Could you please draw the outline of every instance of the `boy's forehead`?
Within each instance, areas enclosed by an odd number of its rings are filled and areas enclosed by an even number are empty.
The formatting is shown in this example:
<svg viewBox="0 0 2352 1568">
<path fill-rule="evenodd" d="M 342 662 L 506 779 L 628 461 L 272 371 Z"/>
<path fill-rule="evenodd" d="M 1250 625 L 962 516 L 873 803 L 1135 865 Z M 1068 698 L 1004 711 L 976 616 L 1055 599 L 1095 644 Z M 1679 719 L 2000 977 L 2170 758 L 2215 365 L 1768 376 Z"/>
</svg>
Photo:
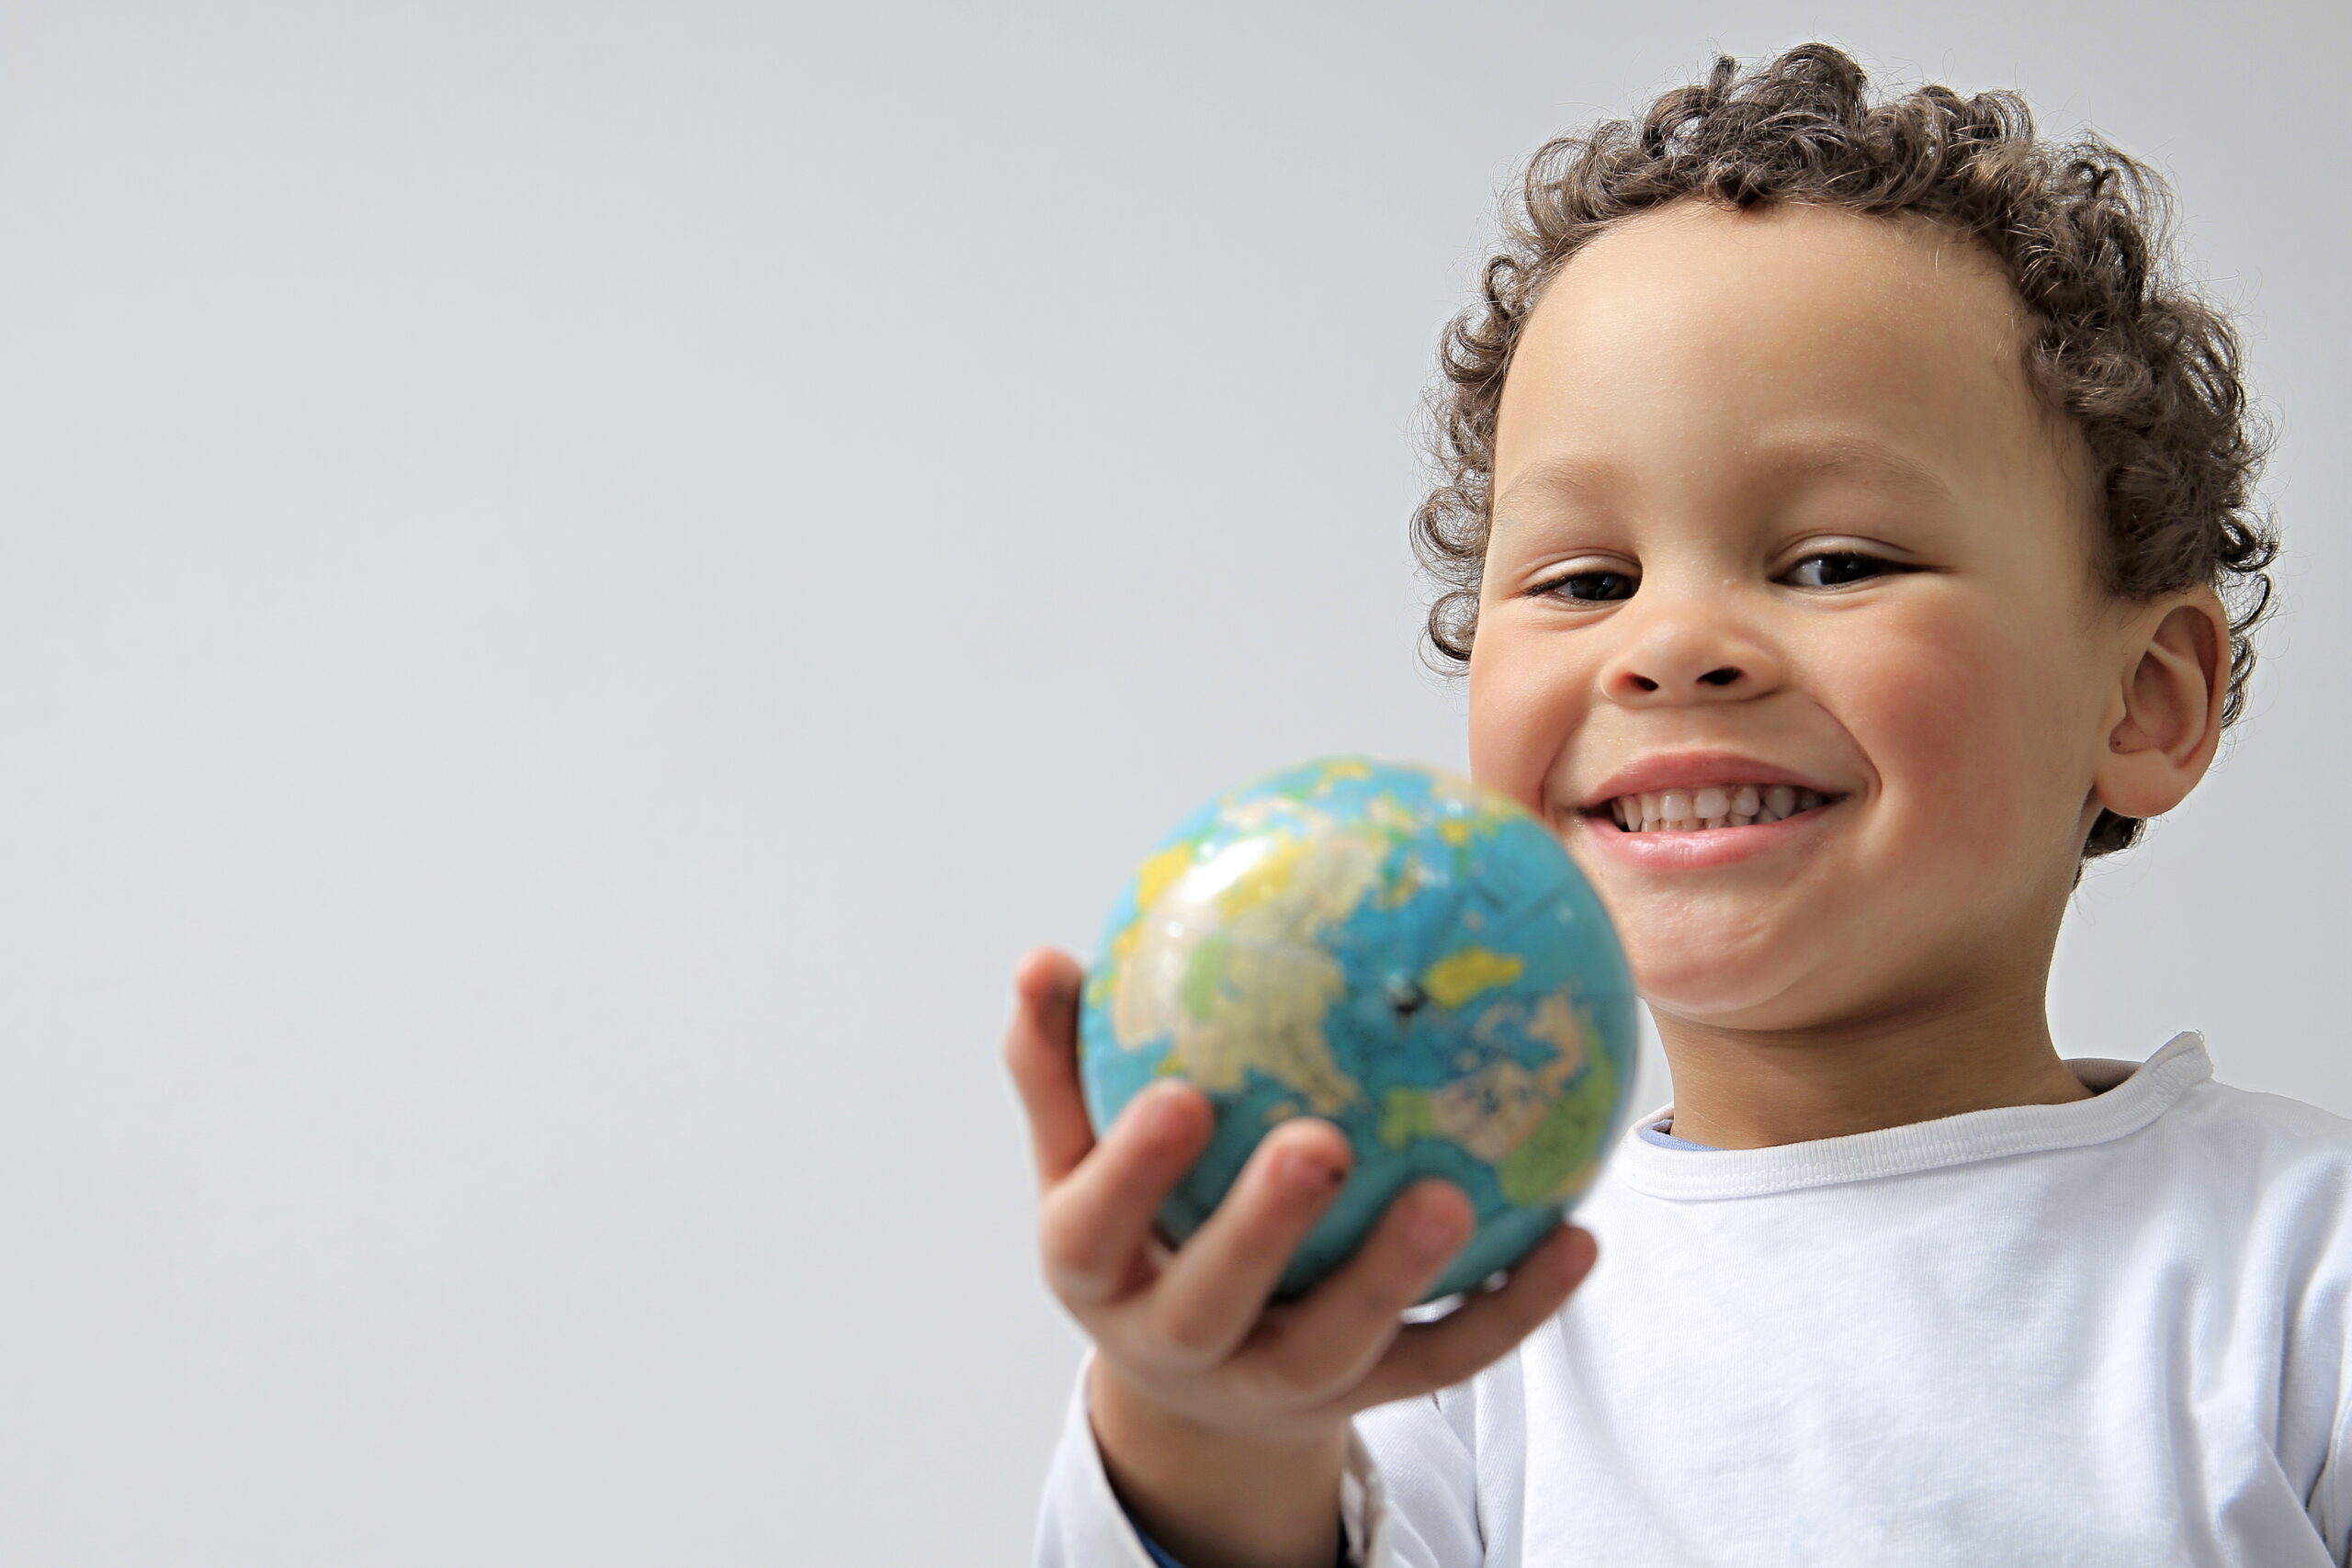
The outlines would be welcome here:
<svg viewBox="0 0 2352 1568">
<path fill-rule="evenodd" d="M 1555 276 L 1522 328 L 1497 414 L 1498 498 L 1525 477 L 1540 484 L 1577 483 L 1601 460 L 1649 471 L 1731 460 L 1818 470 L 1928 493 L 1946 489 L 1956 471 L 2016 471 L 2022 444 L 2041 441 L 2043 417 L 2023 373 L 2024 310 L 1991 257 L 1941 225 L 1776 202 L 1747 209 L 1691 200 L 1626 221 L 1590 243 Z"/>
<path fill-rule="evenodd" d="M 1606 286 L 1622 299 L 1645 280 L 1659 293 L 1684 294 L 1695 288 L 1757 305 L 1768 291 L 1784 296 L 1787 308 L 1900 304 L 1941 316 L 1980 318 L 1974 324 L 2011 327 L 2020 303 L 1991 253 L 1947 224 L 1917 213 L 1868 214 L 1827 203 L 1770 200 L 1742 209 L 1713 200 L 1685 198 L 1613 223 L 1579 250 L 1555 281 L 1555 291 L 1590 293 Z"/>
</svg>

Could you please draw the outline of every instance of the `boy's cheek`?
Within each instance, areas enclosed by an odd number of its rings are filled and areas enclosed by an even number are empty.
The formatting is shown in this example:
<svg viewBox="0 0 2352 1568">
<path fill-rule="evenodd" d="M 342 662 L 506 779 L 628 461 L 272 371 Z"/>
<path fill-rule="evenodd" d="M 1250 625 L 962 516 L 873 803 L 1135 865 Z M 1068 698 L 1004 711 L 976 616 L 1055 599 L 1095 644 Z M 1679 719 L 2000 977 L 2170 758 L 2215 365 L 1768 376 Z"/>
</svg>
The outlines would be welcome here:
<svg viewBox="0 0 2352 1568">
<path fill-rule="evenodd" d="M 1982 872 L 1991 872 L 2002 851 L 2038 834 L 2051 792 L 2053 751 L 2063 745 L 2055 721 L 2064 705 L 2064 694 L 2051 688 L 2049 664 L 2017 645 L 1987 641 L 1981 628 L 1956 625 L 1943 630 L 1941 654 L 1858 690 L 1849 706 L 1879 778 L 1888 829 L 1928 858 L 1952 858 Z"/>
<path fill-rule="evenodd" d="M 1479 642 L 1469 671 L 1467 739 L 1471 773 L 1476 780 L 1511 797 L 1539 815 L 1544 815 L 1545 779 L 1571 737 L 1578 718 L 1575 678 L 1562 669 L 1510 660 L 1507 631 L 1491 642 Z"/>
</svg>

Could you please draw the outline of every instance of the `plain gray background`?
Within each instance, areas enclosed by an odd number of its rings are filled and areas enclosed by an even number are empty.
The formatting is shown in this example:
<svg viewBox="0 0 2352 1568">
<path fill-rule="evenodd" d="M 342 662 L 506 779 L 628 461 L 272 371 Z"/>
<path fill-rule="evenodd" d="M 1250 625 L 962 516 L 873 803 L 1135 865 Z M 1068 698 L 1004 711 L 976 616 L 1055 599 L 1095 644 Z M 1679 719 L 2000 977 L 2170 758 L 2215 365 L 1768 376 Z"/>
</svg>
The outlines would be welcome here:
<svg viewBox="0 0 2352 1568">
<path fill-rule="evenodd" d="M 1415 664 L 1415 412 L 1444 321 L 1469 301 L 1501 189 L 1537 142 L 1700 75 L 1716 48 L 1750 62 L 1812 37 L 1842 42 L 1891 84 L 2022 88 L 2052 131 L 2092 122 L 2177 180 L 2190 266 L 2244 317 L 2253 381 L 2283 426 L 2268 484 L 2290 543 L 2249 725 L 2197 798 L 2083 888 L 2062 950 L 2053 1018 L 2068 1055 L 2143 1057 L 2179 1026 L 2205 1027 L 2223 1078 L 2352 1111 L 2335 1004 L 2346 944 L 2346 543 L 2342 10 L 2315 6 L 817 5 L 410 2 L 0 6 L 0 1568 L 1020 1563 L 1081 1342 L 1035 1277 L 1026 1142 L 997 1053 L 1014 958 L 1039 941 L 1086 950 L 1132 861 L 1195 801 L 1249 773 L 1331 750 L 1462 762 L 1460 694 Z"/>
</svg>

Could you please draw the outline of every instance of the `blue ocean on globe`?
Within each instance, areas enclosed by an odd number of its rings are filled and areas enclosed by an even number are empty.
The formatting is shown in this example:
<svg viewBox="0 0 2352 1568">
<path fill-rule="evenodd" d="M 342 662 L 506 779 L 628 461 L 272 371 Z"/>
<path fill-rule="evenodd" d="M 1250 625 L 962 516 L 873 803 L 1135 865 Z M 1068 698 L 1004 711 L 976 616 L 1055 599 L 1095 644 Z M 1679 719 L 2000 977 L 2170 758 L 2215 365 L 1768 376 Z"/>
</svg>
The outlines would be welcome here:
<svg viewBox="0 0 2352 1568">
<path fill-rule="evenodd" d="M 1445 1177 L 1466 1191 L 1479 1217 L 1476 1234 L 1420 1298 L 1425 1303 L 1471 1288 L 1520 1258 L 1591 1184 L 1623 1118 L 1634 1076 L 1637 1002 L 1617 938 L 1602 906 L 1551 831 L 1519 804 L 1461 777 L 1419 766 L 1339 756 L 1303 763 L 1225 794 L 1193 814 L 1146 860 L 1115 905 L 1084 989 L 1080 1029 L 1080 1082 L 1098 1130 L 1156 1078 L 1179 1077 L 1205 1093 L 1217 1111 L 1215 1137 L 1161 1208 L 1159 1224 L 1179 1245 L 1210 1215 L 1268 1130 L 1290 1116 L 1322 1116 L 1344 1131 L 1355 1151 L 1351 1174 L 1279 1281 L 1277 1299 L 1301 1295 L 1348 1258 L 1398 1191 L 1425 1176 Z"/>
</svg>

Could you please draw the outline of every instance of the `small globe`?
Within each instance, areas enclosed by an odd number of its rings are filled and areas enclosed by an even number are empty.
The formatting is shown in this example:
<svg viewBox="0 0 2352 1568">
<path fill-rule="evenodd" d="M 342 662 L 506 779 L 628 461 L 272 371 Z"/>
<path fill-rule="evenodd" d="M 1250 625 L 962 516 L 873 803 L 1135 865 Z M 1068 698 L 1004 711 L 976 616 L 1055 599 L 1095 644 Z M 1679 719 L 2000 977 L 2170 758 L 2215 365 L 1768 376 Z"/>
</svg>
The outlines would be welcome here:
<svg viewBox="0 0 2352 1568">
<path fill-rule="evenodd" d="M 1080 1082 L 1095 1127 L 1106 1127 L 1133 1097 L 1160 1077 L 1185 1079 L 1213 1102 L 1216 1131 L 1157 1216 L 1169 1242 L 1181 1245 L 1211 1214 L 1268 1130 L 1294 1115 L 1322 1116 L 1347 1134 L 1355 1157 L 1350 1176 L 1277 1284 L 1278 1300 L 1302 1295 L 1346 1259 L 1404 1187 L 1430 1175 L 1454 1181 L 1474 1202 L 1478 1229 L 1420 1301 L 1464 1292 L 1521 1258 L 1589 1186 L 1623 1118 L 1633 1078 L 1636 998 L 1606 911 L 1549 829 L 1515 802 L 1462 778 L 1422 767 L 1335 757 L 1304 763 L 1227 793 L 1193 813 L 1145 861 L 1114 908 L 1084 990 L 1080 1032 Z"/>
</svg>

